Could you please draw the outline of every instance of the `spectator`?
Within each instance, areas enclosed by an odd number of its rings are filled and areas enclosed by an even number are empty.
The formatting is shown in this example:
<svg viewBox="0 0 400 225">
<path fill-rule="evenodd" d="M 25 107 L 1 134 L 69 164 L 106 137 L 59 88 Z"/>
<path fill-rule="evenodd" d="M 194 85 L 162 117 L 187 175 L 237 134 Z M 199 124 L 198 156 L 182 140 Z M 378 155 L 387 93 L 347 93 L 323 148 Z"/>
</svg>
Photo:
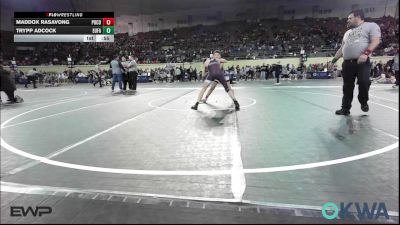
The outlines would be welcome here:
<svg viewBox="0 0 400 225">
<path fill-rule="evenodd" d="M 399 77 L 399 50 L 397 47 L 397 53 L 393 59 L 394 63 L 393 61 L 393 68 L 395 75 L 395 77 L 396 81 L 394 86 L 392 87 L 394 88 L 398 88 L 399 86 L 399 80 L 400 82 Z"/>
<path fill-rule="evenodd" d="M 27 75 L 27 79 L 25 84 L 25 88 L 28 88 L 28 84 L 30 84 L 31 80 L 35 89 L 36 88 L 37 88 L 36 84 L 36 80 L 38 76 L 37 74 L 39 73 L 36 71 L 36 68 L 33 68 L 33 69 L 29 71 Z"/>
<path fill-rule="evenodd" d="M 111 61 L 110 66 L 110 67 L 112 71 L 112 93 L 114 93 L 114 90 L 115 84 L 118 80 L 119 88 L 121 93 L 123 92 L 122 81 L 122 75 L 124 71 L 125 71 L 123 66 L 119 60 L 119 56 L 117 55 L 113 58 L 115 59 Z"/>
<path fill-rule="evenodd" d="M 340 40 L 346 23 L 345 19 L 325 18 L 323 19 L 312 19 L 293 21 L 285 21 L 263 20 L 257 23 L 242 21 L 236 21 L 210 26 L 203 26 L 139 33 L 133 36 L 126 34 L 116 34 L 114 43 L 86 43 L 82 45 L 78 43 L 29 43 L 35 48 L 30 56 L 22 55 L 17 52 L 16 59 L 19 65 L 46 65 L 50 62 L 54 64 L 67 64 L 66 60 L 69 53 L 75 64 L 94 64 L 98 61 L 108 62 L 113 54 L 128 54 L 127 48 L 138 57 L 140 62 L 157 62 L 164 63 L 168 62 L 201 61 L 201 56 L 213 49 L 222 48 L 229 58 L 243 59 L 248 58 L 266 58 L 273 55 L 288 57 L 303 50 L 310 56 L 325 56 L 335 52 L 335 47 L 339 47 Z M 371 20 L 382 25 L 382 47 L 375 52 L 376 55 L 392 55 L 396 54 L 394 45 L 399 42 L 398 27 L 398 20 L 391 17 L 384 17 Z M 5 53 L 14 53 L 18 43 L 13 43 L 9 46 L 5 46 Z M 11 31 L 6 38 L 12 39 L 13 35 Z M 166 50 L 162 46 L 175 46 Z M 267 30 L 271 30 L 272 35 L 268 35 Z M 72 49 L 68 53 L 65 49 Z M 238 32 L 237 27 L 241 28 Z"/>
</svg>

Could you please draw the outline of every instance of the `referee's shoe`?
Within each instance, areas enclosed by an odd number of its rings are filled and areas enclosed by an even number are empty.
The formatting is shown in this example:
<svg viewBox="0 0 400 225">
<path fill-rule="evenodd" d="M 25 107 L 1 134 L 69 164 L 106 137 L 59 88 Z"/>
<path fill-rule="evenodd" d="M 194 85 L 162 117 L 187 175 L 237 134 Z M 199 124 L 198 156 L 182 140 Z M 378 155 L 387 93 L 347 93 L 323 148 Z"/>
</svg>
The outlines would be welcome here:
<svg viewBox="0 0 400 225">
<path fill-rule="evenodd" d="M 361 110 L 364 112 L 368 112 L 369 111 L 369 107 L 367 103 L 363 105 L 361 105 Z"/>
<path fill-rule="evenodd" d="M 342 108 L 342 109 L 336 111 L 335 114 L 338 115 L 342 115 L 346 116 L 350 115 L 350 111 Z"/>
</svg>

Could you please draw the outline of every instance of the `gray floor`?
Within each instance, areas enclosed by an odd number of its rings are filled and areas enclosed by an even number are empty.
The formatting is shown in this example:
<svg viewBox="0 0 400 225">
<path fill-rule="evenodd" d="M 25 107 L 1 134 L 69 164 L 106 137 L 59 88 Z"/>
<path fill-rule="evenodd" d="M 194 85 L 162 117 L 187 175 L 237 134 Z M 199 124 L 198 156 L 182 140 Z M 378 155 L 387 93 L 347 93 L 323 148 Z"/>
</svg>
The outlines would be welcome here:
<svg viewBox="0 0 400 225">
<path fill-rule="evenodd" d="M 201 104 L 198 112 L 189 109 L 194 102 L 199 91 L 200 83 L 160 84 L 139 84 L 136 95 L 111 95 L 109 86 L 101 89 L 84 84 L 54 88 L 18 89 L 17 93 L 25 99 L 25 103 L 1 106 L 2 137 L 1 156 L 1 171 L 2 191 L 12 192 L 13 188 L 29 193 L 31 184 L 42 190 L 60 191 L 66 188 L 75 192 L 110 193 L 125 196 L 141 196 L 209 202 L 238 202 L 230 204 L 249 204 L 298 209 L 319 209 L 327 202 L 367 202 L 384 202 L 388 210 L 398 217 L 399 205 L 398 123 L 399 93 L 389 85 L 372 85 L 370 94 L 370 112 L 365 113 L 360 110 L 356 89 L 351 117 L 335 116 L 333 112 L 341 106 L 341 80 L 307 80 L 303 81 L 285 81 L 277 88 L 272 81 L 256 82 L 241 82 L 235 85 L 235 93 L 242 106 L 241 112 L 233 112 L 231 102 L 222 89 L 217 88 L 207 104 Z M 33 159 L 36 155 L 49 159 L 45 164 Z M 311 163 L 322 163 L 319 167 L 307 168 Z M 20 155 L 30 153 L 29 158 Z M 341 159 L 350 161 L 338 163 Z"/>
</svg>

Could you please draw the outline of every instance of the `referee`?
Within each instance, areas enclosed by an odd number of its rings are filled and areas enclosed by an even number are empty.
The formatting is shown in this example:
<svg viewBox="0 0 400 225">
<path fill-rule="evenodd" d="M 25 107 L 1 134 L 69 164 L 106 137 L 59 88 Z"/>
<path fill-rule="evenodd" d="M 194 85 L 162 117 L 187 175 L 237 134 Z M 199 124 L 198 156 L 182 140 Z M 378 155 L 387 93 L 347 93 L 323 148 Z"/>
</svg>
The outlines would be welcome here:
<svg viewBox="0 0 400 225">
<path fill-rule="evenodd" d="M 137 63 L 134 57 L 133 56 L 129 56 L 129 61 L 127 66 L 128 70 L 129 84 L 129 89 L 135 91 L 136 91 L 137 86 L 138 68 Z"/>
<path fill-rule="evenodd" d="M 371 86 L 370 77 L 371 63 L 369 57 L 380 43 L 381 39 L 381 33 L 380 28 L 376 23 L 364 22 L 364 14 L 362 10 L 355 10 L 350 13 L 347 21 L 349 30 L 344 35 L 341 48 L 337 52 L 332 61 L 334 64 L 342 55 L 344 59 L 342 66 L 343 88 L 343 92 L 342 105 L 341 109 L 336 111 L 336 115 L 349 115 L 353 98 L 353 93 L 355 85 L 355 80 L 357 77 L 357 82 L 359 89 L 358 99 L 361 105 L 362 111 L 366 112 L 370 111 L 367 102 L 369 100 L 368 95 L 370 84 Z"/>
</svg>

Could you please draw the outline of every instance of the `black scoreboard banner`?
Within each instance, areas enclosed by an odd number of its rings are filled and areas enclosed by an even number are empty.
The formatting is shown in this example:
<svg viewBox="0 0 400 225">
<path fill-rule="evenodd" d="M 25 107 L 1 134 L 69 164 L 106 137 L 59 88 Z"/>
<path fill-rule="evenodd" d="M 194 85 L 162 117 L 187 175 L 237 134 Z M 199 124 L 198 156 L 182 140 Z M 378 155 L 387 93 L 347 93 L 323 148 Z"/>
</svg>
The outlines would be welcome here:
<svg viewBox="0 0 400 225">
<path fill-rule="evenodd" d="M 114 42 L 114 26 L 115 24 L 113 12 L 14 12 L 14 42 Z"/>
</svg>

